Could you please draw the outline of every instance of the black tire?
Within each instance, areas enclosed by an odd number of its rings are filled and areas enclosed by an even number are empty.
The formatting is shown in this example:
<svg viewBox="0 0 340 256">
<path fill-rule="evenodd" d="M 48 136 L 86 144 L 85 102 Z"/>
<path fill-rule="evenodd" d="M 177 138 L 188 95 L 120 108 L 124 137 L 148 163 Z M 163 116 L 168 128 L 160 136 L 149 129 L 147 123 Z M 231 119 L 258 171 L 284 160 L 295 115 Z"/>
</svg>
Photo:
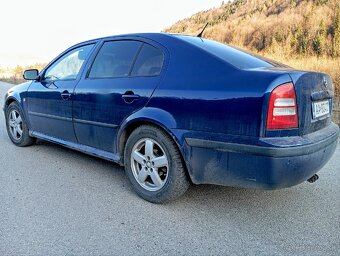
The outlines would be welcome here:
<svg viewBox="0 0 340 256">
<path fill-rule="evenodd" d="M 27 127 L 27 124 L 20 108 L 16 102 L 12 102 L 6 109 L 5 113 L 7 133 L 11 140 L 16 146 L 23 147 L 32 145 L 35 141 L 35 138 L 29 136 L 29 131 Z M 19 116 L 21 119 L 21 123 L 20 121 L 14 122 L 10 122 L 14 119 L 12 118 L 15 113 L 17 119 Z M 19 134 L 18 130 L 15 133 L 14 130 L 13 126 L 14 124 L 20 132 L 21 130 L 21 134 Z"/>
<path fill-rule="evenodd" d="M 135 191 L 139 196 L 148 201 L 154 203 L 164 203 L 176 199 L 185 193 L 189 187 L 190 184 L 184 164 L 177 146 L 173 140 L 162 130 L 150 125 L 142 125 L 132 132 L 127 141 L 125 148 L 124 157 L 125 171 Z M 146 162 L 143 166 L 133 159 L 132 153 L 139 149 L 137 146 L 145 140 L 144 153 L 143 157 L 147 158 L 146 149 L 148 139 L 154 142 L 152 149 L 153 149 L 152 153 L 155 157 L 155 164 L 158 158 L 154 154 L 163 153 L 161 156 L 165 155 L 167 162 L 167 167 L 161 167 L 164 169 L 154 167 L 154 162 L 149 159 L 148 164 L 152 163 L 153 168 L 148 169 Z M 139 167 L 141 173 L 143 168 L 151 174 L 144 176 L 148 178 L 143 182 L 138 181 L 136 169 Z M 151 172 L 154 172 L 153 175 L 158 175 L 161 179 L 163 185 L 158 189 L 156 185 L 153 181 Z M 149 190 L 154 189 L 154 192 Z"/>
</svg>

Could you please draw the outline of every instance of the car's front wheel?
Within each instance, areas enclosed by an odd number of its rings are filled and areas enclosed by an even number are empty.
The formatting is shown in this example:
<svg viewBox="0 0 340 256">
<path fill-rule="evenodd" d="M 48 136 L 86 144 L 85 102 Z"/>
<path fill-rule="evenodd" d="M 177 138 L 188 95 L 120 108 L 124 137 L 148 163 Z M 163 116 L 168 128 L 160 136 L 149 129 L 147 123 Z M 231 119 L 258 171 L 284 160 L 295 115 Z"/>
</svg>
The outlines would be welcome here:
<svg viewBox="0 0 340 256">
<path fill-rule="evenodd" d="M 6 109 L 6 122 L 7 132 L 12 142 L 16 145 L 22 147 L 32 145 L 35 141 L 35 139 L 29 136 L 29 132 L 25 121 L 21 111 L 17 103 L 16 102 L 12 102 Z"/>
<path fill-rule="evenodd" d="M 189 186 L 189 182 L 181 156 L 177 146 L 171 138 L 162 130 L 152 126 L 146 125 L 138 128 L 129 136 L 125 149 L 124 160 L 125 158 L 125 168 L 127 175 L 133 186 L 137 194 L 146 200 L 155 203 L 163 203 L 174 199 L 185 193 Z"/>
</svg>

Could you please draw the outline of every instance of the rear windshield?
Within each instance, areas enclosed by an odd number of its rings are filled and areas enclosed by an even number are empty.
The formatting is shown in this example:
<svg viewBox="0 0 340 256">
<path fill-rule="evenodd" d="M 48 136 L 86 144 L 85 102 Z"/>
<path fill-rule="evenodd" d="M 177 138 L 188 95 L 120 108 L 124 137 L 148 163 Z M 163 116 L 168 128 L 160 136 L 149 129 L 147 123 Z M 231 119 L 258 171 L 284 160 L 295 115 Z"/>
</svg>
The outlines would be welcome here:
<svg viewBox="0 0 340 256">
<path fill-rule="evenodd" d="M 179 38 L 204 50 L 217 57 L 222 59 L 232 65 L 240 69 L 264 68 L 277 67 L 288 67 L 284 65 L 270 60 L 232 47 L 215 41 L 210 40 L 197 37 L 178 35 Z"/>
</svg>

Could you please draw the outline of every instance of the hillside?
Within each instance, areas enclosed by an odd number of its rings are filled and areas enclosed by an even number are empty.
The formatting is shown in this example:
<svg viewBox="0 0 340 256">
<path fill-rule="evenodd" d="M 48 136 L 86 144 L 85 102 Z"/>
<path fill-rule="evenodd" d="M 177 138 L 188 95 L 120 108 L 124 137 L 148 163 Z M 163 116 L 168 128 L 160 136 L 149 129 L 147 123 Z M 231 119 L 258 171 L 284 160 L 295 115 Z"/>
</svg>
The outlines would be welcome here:
<svg viewBox="0 0 340 256">
<path fill-rule="evenodd" d="M 204 32 L 203 37 L 212 39 L 246 49 L 280 61 L 297 68 L 308 69 L 330 73 L 337 88 L 337 95 L 340 95 L 340 0 L 234 0 L 212 9 L 195 14 L 191 17 L 180 21 L 163 31 L 167 32 L 197 35 L 208 22 L 208 26 Z"/>
</svg>

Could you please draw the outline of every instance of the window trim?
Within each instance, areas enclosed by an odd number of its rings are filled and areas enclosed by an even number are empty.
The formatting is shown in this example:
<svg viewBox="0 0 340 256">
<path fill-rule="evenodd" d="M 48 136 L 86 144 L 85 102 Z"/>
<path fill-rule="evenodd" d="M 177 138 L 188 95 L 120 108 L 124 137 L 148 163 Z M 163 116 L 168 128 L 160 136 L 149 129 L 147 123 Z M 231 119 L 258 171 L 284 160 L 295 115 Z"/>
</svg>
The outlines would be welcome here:
<svg viewBox="0 0 340 256">
<path fill-rule="evenodd" d="M 163 70 L 163 69 L 165 62 L 165 54 L 163 50 L 158 47 L 155 47 L 154 45 L 144 42 L 141 47 L 140 51 L 139 51 L 135 61 L 132 66 L 129 75 L 129 77 L 156 77 L 160 76 Z M 150 46 L 155 48 L 159 50 L 162 54 L 163 55 L 163 59 L 160 71 L 157 75 L 131 75 L 132 72 L 140 54 L 145 44 L 150 45 Z"/>
<path fill-rule="evenodd" d="M 127 77 L 131 77 L 131 74 L 133 70 L 135 64 L 138 58 L 143 47 L 145 43 L 143 42 L 141 42 L 141 44 L 134 58 L 134 60 L 133 60 L 128 74 Z"/>
<path fill-rule="evenodd" d="M 162 72 L 166 65 L 165 66 L 166 60 L 166 55 L 163 49 L 148 42 L 143 41 L 139 39 L 129 38 L 116 38 L 118 39 L 113 39 L 103 40 L 93 55 L 94 56 L 91 60 L 91 64 L 89 65 L 88 69 L 84 78 L 86 80 L 93 80 L 110 79 L 128 78 L 127 79 L 142 77 L 157 77 L 161 76 Z M 133 61 L 129 72 L 127 76 L 104 77 L 89 77 L 90 72 L 97 57 L 104 44 L 110 42 L 119 42 L 121 41 L 130 41 L 139 42 L 142 44 L 141 45 L 137 51 Z M 162 53 L 163 57 L 163 61 L 161 71 L 156 75 L 151 75 L 131 76 L 134 66 L 137 60 L 144 45 L 145 44 L 147 44 L 157 49 Z"/>
</svg>

